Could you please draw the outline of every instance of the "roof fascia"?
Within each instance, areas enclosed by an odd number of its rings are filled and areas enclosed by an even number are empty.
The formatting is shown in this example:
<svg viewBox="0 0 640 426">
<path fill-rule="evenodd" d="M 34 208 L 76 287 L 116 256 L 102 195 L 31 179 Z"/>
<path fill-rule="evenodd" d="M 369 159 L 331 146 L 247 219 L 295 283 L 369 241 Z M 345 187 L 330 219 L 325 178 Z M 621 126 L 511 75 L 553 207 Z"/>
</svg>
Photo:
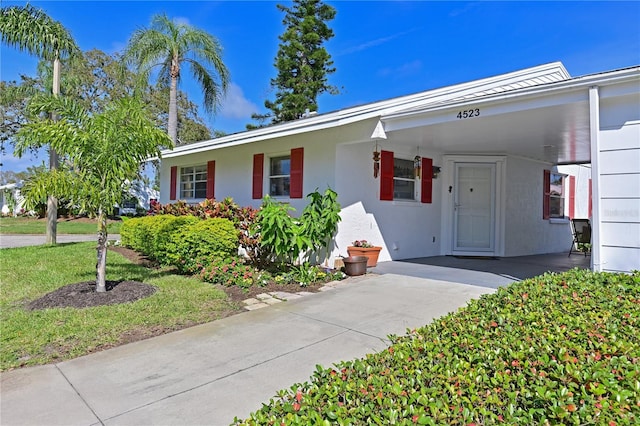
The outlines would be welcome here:
<svg viewBox="0 0 640 426">
<path fill-rule="evenodd" d="M 453 108 L 466 105 L 473 105 L 481 103 L 505 100 L 510 100 L 514 98 L 525 98 L 533 96 L 540 96 L 549 93 L 558 94 L 595 85 L 604 86 L 636 80 L 640 79 L 640 67 L 635 67 L 622 70 L 613 71 L 605 74 L 596 74 L 583 77 L 574 78 L 570 80 L 551 83 L 541 86 L 536 86 L 514 90 L 497 94 L 491 94 L 476 98 L 451 102 L 442 102 L 435 105 L 429 105 L 422 109 L 414 109 L 402 111 L 385 115 L 381 117 L 381 121 L 390 121 L 430 112 L 434 112 Z"/>
<path fill-rule="evenodd" d="M 564 78 L 571 78 L 569 74 L 561 62 L 553 62 L 504 74 L 449 86 L 354 107 L 267 127 L 177 147 L 172 150 L 165 150 L 160 154 L 164 158 L 168 158 L 277 138 L 335 127 L 389 114 L 398 111 L 419 107 L 427 103 L 431 104 L 445 101 L 448 98 L 452 98 L 506 84 L 515 81 L 559 72 Z"/>
</svg>

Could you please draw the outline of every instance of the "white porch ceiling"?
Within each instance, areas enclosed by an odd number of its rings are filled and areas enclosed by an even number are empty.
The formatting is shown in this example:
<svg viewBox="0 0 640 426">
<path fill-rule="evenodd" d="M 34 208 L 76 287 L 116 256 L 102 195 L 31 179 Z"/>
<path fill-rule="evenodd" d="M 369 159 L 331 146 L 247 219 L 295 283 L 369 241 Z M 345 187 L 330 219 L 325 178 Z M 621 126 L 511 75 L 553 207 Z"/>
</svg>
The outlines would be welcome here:
<svg viewBox="0 0 640 426">
<path fill-rule="evenodd" d="M 388 120 L 383 119 L 389 142 L 407 147 L 420 147 L 422 152 L 433 148 L 443 154 L 505 154 L 523 157 L 555 164 L 562 163 L 590 163 L 590 135 L 588 102 L 581 101 L 534 107 L 528 105 L 519 109 L 517 104 L 510 113 L 508 108 L 496 108 L 495 106 L 478 104 L 432 112 L 423 112 L 420 116 L 393 117 Z M 480 113 L 478 117 L 463 119 L 455 118 L 459 110 L 479 108 Z"/>
</svg>

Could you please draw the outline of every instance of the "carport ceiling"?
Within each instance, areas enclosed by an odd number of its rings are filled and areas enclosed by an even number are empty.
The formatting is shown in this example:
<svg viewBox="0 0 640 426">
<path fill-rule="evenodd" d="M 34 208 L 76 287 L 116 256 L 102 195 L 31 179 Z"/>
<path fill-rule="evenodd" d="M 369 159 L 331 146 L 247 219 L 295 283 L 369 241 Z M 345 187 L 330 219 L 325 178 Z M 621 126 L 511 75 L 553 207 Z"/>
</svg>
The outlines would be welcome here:
<svg viewBox="0 0 640 426">
<path fill-rule="evenodd" d="M 503 154 L 519 156 L 555 164 L 570 163 L 590 163 L 590 145 L 589 114 L 587 101 L 572 103 L 469 118 L 410 127 L 388 131 L 387 136 L 391 144 L 424 148 L 424 152 L 431 148 L 444 154 Z M 452 110 L 443 116 L 455 117 L 456 111 Z M 402 126 L 390 125 L 391 129 Z"/>
</svg>

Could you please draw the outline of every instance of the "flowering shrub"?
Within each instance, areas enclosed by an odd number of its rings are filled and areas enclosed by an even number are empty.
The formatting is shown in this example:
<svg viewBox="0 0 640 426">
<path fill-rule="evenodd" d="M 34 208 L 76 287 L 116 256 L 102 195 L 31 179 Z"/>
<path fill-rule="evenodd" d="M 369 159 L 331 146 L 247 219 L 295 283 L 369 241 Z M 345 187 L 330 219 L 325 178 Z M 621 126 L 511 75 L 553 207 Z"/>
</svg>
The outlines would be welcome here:
<svg viewBox="0 0 640 426">
<path fill-rule="evenodd" d="M 367 248 L 371 248 L 375 246 L 366 240 L 356 240 L 352 242 L 352 246 L 356 247 Z"/>
<path fill-rule="evenodd" d="M 201 268 L 199 275 L 202 280 L 206 282 L 228 286 L 238 285 L 239 287 L 248 288 L 254 285 L 263 286 L 269 283 L 271 276 L 268 272 L 256 269 L 244 264 L 238 259 L 220 259 L 214 260 Z"/>
</svg>

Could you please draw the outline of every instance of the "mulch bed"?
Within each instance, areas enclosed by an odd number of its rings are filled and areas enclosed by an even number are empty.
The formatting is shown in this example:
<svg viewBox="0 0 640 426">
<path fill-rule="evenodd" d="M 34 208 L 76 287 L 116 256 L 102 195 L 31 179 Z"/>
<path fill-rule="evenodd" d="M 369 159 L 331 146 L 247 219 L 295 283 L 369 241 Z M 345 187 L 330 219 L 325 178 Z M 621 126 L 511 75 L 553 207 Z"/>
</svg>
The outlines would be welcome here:
<svg viewBox="0 0 640 426">
<path fill-rule="evenodd" d="M 47 294 L 40 298 L 29 303 L 28 309 L 33 310 L 60 307 L 66 307 L 83 308 L 132 302 L 152 295 L 156 290 L 154 286 L 136 281 L 107 281 L 107 292 L 97 293 L 95 289 L 95 281 L 87 281 L 67 285 Z M 271 282 L 265 286 L 260 287 L 254 286 L 248 289 L 243 289 L 237 286 L 215 286 L 227 294 L 228 298 L 239 307 L 237 312 L 243 312 L 241 302 L 246 299 L 255 297 L 259 294 L 280 291 L 294 293 L 301 291 L 317 292 L 325 283 L 316 283 L 303 287 L 297 284 L 280 284 Z M 137 252 L 121 246 L 110 246 L 109 250 L 119 253 L 133 263 L 149 268 L 159 268 L 157 264 Z"/>
<path fill-rule="evenodd" d="M 27 307 L 30 310 L 35 310 L 52 308 L 57 307 L 67 307 L 82 308 L 117 304 L 131 302 L 147 297 L 155 293 L 156 287 L 141 282 L 133 281 L 106 281 L 106 292 L 99 293 L 95 291 L 96 281 L 87 281 L 78 283 L 67 285 L 47 294 L 40 298 L 29 303 Z"/>
</svg>

